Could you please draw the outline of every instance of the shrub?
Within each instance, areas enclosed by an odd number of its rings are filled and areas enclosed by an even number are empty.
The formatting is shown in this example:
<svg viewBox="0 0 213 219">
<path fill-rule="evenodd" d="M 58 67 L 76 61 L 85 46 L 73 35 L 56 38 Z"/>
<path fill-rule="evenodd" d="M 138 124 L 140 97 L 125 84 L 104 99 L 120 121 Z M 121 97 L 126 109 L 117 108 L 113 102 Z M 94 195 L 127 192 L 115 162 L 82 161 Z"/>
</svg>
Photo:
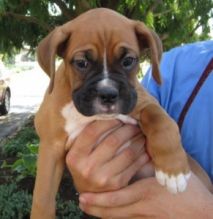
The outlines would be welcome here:
<svg viewBox="0 0 213 219">
<path fill-rule="evenodd" d="M 57 214 L 56 218 L 59 219 L 81 219 L 83 215 L 82 211 L 79 208 L 75 202 L 71 200 L 69 201 L 63 201 L 63 200 L 59 198 L 57 201 L 57 210 L 56 214 Z"/>
<path fill-rule="evenodd" d="M 36 170 L 36 163 L 38 151 L 38 138 L 32 124 L 27 125 L 12 138 L 8 140 L 3 146 L 4 158 L 5 160 L 1 166 L 7 175 L 2 182 L 7 183 L 11 182 L 11 179 L 16 183 L 0 185 L 0 219 L 28 219 L 30 212 L 32 199 L 32 195 L 28 191 L 32 192 L 32 183 L 31 183 L 35 176 Z M 56 219 L 83 219 L 83 214 L 76 202 L 71 200 L 67 201 L 65 197 L 66 190 L 64 190 L 60 193 L 60 197 L 57 197 L 57 202 Z M 72 185 L 67 189 L 72 190 Z M 8 162 L 7 164 L 6 159 Z"/>
<path fill-rule="evenodd" d="M 4 156 L 16 156 L 19 152 L 23 153 L 27 151 L 26 145 L 30 143 L 31 144 L 38 144 L 39 140 L 38 141 L 38 137 L 33 127 L 26 127 L 17 133 L 17 135 L 13 138 L 8 140 L 2 147 L 2 152 Z"/>
<path fill-rule="evenodd" d="M 12 183 L 13 184 L 4 185 L 0 185 L 0 218 L 3 219 L 15 219 L 13 218 L 20 219 L 29 218 L 29 213 L 31 208 L 32 196 L 28 193 L 26 191 L 20 190 L 18 191 L 17 185 Z"/>
<path fill-rule="evenodd" d="M 18 156 L 18 158 L 15 162 L 11 164 L 7 164 L 7 163 L 5 160 L 1 166 L 1 168 L 10 168 L 12 171 L 17 173 L 16 180 L 17 181 L 18 181 L 26 177 L 31 176 L 35 177 L 36 173 L 36 165 L 38 150 L 38 145 L 36 144 L 28 144 L 25 149 L 24 152 L 19 152 L 17 156 Z"/>
</svg>

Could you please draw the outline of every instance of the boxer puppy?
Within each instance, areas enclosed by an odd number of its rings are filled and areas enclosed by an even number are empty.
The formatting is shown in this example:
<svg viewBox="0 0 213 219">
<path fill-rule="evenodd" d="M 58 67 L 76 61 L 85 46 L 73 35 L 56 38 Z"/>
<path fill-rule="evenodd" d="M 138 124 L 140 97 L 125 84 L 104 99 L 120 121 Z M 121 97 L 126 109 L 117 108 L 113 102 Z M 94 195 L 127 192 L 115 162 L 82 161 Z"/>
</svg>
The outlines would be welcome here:
<svg viewBox="0 0 213 219">
<path fill-rule="evenodd" d="M 55 29 L 45 38 L 41 42 L 38 47 L 38 62 L 43 69 L 50 77 L 49 87 L 35 119 L 35 126 L 40 139 L 39 152 L 31 218 L 36 219 L 46 219 L 55 217 L 55 198 L 64 168 L 66 152 L 70 149 L 73 140 L 89 122 L 98 119 L 119 119 L 125 123 L 139 124 L 147 140 L 147 147 L 155 167 L 156 177 L 159 183 L 166 186 L 172 193 L 183 192 L 186 188 L 190 172 L 187 157 L 183 149 L 178 128 L 176 124 L 159 105 L 157 101 L 144 90 L 137 80 L 140 56 L 144 50 L 149 49 L 151 54 L 152 74 L 157 83 L 161 85 L 161 78 L 159 70 L 159 64 L 162 51 L 162 47 L 158 36 L 141 22 L 131 20 L 109 9 L 93 9 L 81 15 L 75 19 Z M 55 73 L 55 61 L 56 55 L 63 57 L 63 62 Z"/>
</svg>

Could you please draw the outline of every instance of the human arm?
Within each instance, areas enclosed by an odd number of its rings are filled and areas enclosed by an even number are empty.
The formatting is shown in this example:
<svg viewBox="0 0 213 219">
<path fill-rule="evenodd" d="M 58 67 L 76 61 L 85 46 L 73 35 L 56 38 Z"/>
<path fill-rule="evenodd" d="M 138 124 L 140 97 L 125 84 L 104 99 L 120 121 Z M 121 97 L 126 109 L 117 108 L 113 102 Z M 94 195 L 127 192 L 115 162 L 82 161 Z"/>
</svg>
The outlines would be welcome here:
<svg viewBox="0 0 213 219">
<path fill-rule="evenodd" d="M 114 192 L 98 193 L 85 193 L 80 195 L 80 206 L 82 210 L 89 214 L 103 218 L 129 218 L 142 218 L 161 218 L 165 219 L 169 218 L 176 219 L 182 218 L 183 219 L 188 219 L 213 218 L 213 196 L 193 173 L 186 191 L 175 195 L 170 193 L 163 187 L 159 185 L 153 177 L 140 180 L 124 188 Z"/>
</svg>

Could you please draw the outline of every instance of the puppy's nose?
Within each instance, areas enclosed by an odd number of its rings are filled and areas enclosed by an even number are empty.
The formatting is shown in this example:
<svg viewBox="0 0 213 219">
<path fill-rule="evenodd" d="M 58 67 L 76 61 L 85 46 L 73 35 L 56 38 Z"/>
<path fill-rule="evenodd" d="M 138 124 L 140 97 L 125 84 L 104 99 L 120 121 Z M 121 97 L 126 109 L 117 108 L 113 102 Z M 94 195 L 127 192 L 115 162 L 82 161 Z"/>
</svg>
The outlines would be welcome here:
<svg viewBox="0 0 213 219">
<path fill-rule="evenodd" d="M 99 88 L 97 94 L 98 92 L 98 98 L 100 99 L 101 103 L 106 105 L 109 104 L 113 104 L 117 101 L 118 97 L 118 90 L 116 88 L 110 87 L 102 87 L 104 88 Z"/>
</svg>

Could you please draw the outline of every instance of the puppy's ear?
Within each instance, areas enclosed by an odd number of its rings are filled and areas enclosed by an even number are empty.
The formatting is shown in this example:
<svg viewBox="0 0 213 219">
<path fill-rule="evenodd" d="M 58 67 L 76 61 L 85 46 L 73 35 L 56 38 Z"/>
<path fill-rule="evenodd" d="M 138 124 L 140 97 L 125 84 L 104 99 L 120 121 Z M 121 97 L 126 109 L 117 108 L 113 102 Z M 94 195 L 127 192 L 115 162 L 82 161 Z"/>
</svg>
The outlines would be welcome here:
<svg viewBox="0 0 213 219">
<path fill-rule="evenodd" d="M 137 36 L 141 52 L 146 49 L 150 49 L 151 55 L 152 73 L 153 77 L 158 84 L 161 84 L 162 82 L 162 81 L 159 68 L 160 60 L 163 52 L 162 45 L 161 41 L 158 36 L 155 32 L 151 30 L 147 27 L 145 25 L 143 22 L 136 22 L 135 26 L 136 36 Z"/>
<path fill-rule="evenodd" d="M 62 27 L 56 27 L 53 31 L 48 34 L 39 44 L 37 50 L 37 55 L 38 61 L 43 70 L 45 71 L 50 78 L 49 91 L 49 93 L 51 93 L 53 89 L 54 85 L 55 73 L 55 62 L 56 54 L 62 57 L 63 57 L 64 51 L 64 47 L 63 45 L 66 41 L 69 38 L 70 34 L 63 32 Z"/>
</svg>

